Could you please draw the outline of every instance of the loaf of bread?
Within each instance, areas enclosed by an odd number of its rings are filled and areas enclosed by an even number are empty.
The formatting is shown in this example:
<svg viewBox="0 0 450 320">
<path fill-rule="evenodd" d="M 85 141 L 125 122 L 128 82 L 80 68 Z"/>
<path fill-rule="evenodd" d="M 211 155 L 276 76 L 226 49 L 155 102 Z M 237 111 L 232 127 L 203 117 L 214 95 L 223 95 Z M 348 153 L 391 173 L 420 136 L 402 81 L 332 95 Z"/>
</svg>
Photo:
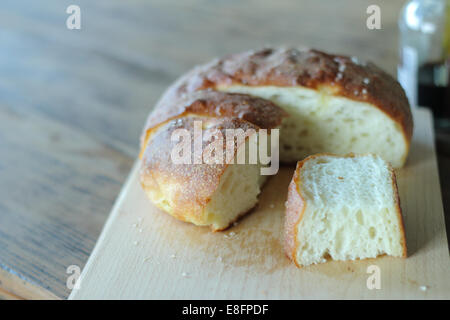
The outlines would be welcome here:
<svg viewBox="0 0 450 320">
<path fill-rule="evenodd" d="M 285 250 L 287 255 L 298 267 L 325 262 L 330 258 L 334 260 L 350 260 L 372 258 L 385 254 L 397 257 L 406 257 L 406 244 L 401 210 L 394 171 L 384 160 L 374 154 L 337 156 L 330 154 L 317 154 L 309 157 L 298 163 L 294 176 L 289 187 L 286 205 L 285 236 Z"/>
<path fill-rule="evenodd" d="M 280 135 L 280 156 L 282 161 L 294 163 L 312 154 L 323 152 L 329 152 L 338 154 L 371 152 L 379 155 L 395 167 L 401 167 L 406 159 L 412 134 L 413 124 L 409 104 L 404 92 L 399 83 L 389 75 L 371 63 L 365 63 L 354 57 L 327 54 L 316 50 L 303 49 L 268 48 L 231 55 L 196 68 L 179 79 L 166 93 L 162 99 L 172 100 L 189 92 L 207 89 L 229 92 L 239 92 L 270 100 L 289 113 L 289 117 L 284 121 Z"/>
<path fill-rule="evenodd" d="M 214 231 L 227 228 L 231 222 L 254 206 L 265 178 L 260 176 L 260 164 L 246 165 L 212 164 L 173 164 L 170 157 L 175 143 L 170 139 L 176 129 L 187 129 L 193 131 L 195 120 L 202 120 L 206 133 L 218 130 L 222 132 L 228 128 L 261 128 L 266 129 L 281 128 L 279 145 L 280 161 L 287 163 L 294 163 L 312 154 L 323 152 L 339 154 L 371 152 L 378 155 L 396 167 L 401 167 L 406 159 L 412 134 L 413 124 L 409 104 L 402 88 L 393 78 L 372 64 L 362 62 L 355 58 L 327 54 L 316 50 L 279 48 L 245 52 L 225 57 L 196 68 L 180 78 L 165 92 L 148 118 L 141 139 L 142 170 L 140 174 L 142 185 L 151 201 L 160 208 L 179 219 L 199 225 L 210 225 Z M 234 153 L 247 148 L 247 141 L 244 146 L 236 145 Z"/>
<path fill-rule="evenodd" d="M 218 152 L 223 152 L 222 161 L 216 162 L 207 161 L 208 147 L 219 132 L 226 138 L 226 129 L 242 129 L 245 133 L 254 128 L 254 134 L 259 135 L 259 129 L 271 129 L 279 127 L 286 113 L 271 102 L 266 100 L 242 94 L 226 93 L 209 90 L 204 90 L 185 95 L 176 99 L 162 101 L 148 119 L 141 141 L 141 155 L 142 161 L 140 173 L 141 184 L 147 195 L 155 205 L 178 219 L 202 226 L 210 226 L 214 231 L 225 229 L 237 219 L 255 206 L 262 186 L 267 177 L 260 173 L 261 163 L 251 164 L 247 160 L 245 164 L 236 164 L 236 161 L 226 163 L 226 142 Z M 189 163 L 178 163 L 173 161 L 172 154 L 178 142 L 173 140 L 172 135 L 178 129 L 184 129 L 191 134 L 188 143 L 194 151 L 194 134 L 196 121 L 201 124 L 203 138 L 201 139 L 202 147 L 201 161 L 195 162 L 193 151 L 189 158 Z M 249 143 L 254 140 L 249 134 L 243 143 L 234 140 L 232 151 L 233 161 L 240 152 L 248 153 Z"/>
</svg>

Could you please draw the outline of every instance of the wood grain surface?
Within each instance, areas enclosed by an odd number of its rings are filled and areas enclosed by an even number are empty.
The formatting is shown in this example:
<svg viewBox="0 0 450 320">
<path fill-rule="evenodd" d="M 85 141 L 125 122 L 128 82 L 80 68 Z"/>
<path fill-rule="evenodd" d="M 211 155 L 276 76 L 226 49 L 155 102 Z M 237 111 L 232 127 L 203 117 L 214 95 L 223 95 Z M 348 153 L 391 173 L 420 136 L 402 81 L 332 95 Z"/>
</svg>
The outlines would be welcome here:
<svg viewBox="0 0 450 320">
<path fill-rule="evenodd" d="M 450 299 L 450 262 L 439 185 L 430 114 L 424 110 L 418 110 L 415 114 L 415 129 L 410 155 L 405 167 L 396 171 L 400 198 L 403 211 L 409 258 L 405 259 L 388 257 L 349 262 L 331 262 L 297 269 L 285 255 L 282 246 L 285 202 L 287 195 L 287 187 L 292 177 L 294 167 L 283 167 L 276 176 L 271 177 L 260 196 L 260 203 L 251 213 L 225 232 L 212 233 L 209 229 L 178 221 L 155 207 L 150 203 L 140 185 L 138 177 L 138 165 L 135 166 L 110 216 L 82 275 L 79 289 L 72 291 L 70 299 L 319 299 Z M 367 268 L 373 264 L 380 269 L 381 289 L 369 290 L 366 284 L 368 277 Z"/>
<path fill-rule="evenodd" d="M 0 266 L 0 287 L 3 297 L 36 298 L 66 298 L 70 292 L 66 285 L 68 265 L 76 265 L 82 268 L 87 261 L 106 219 L 138 152 L 138 137 L 147 115 L 162 92 L 175 78 L 195 65 L 224 54 L 260 47 L 266 44 L 305 45 L 329 51 L 355 55 L 372 60 L 394 75 L 397 63 L 397 16 L 403 1 L 362 0 L 320 1 L 311 0 L 273 1 L 229 1 L 95 0 L 49 0 L 43 1 L 5 0 L 0 2 Z M 366 9 L 369 4 L 378 4 L 382 11 L 382 30 L 369 30 L 365 27 Z M 77 3 L 81 9 L 81 30 L 67 30 L 66 25 L 66 7 Z M 447 164 L 440 170 L 449 173 Z"/>
</svg>

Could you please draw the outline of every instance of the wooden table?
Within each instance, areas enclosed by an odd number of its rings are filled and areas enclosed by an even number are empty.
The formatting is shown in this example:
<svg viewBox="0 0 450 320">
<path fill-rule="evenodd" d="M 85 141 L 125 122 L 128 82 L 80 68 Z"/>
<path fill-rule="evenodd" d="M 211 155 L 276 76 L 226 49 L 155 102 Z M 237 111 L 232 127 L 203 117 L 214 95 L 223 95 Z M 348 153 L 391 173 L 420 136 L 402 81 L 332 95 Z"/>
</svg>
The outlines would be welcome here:
<svg viewBox="0 0 450 320">
<path fill-rule="evenodd" d="M 221 55 L 267 45 L 305 45 L 334 52 L 356 55 L 373 61 L 395 76 L 397 61 L 397 16 L 403 1 L 362 0 L 320 1 L 205 1 L 120 0 L 72 1 L 48 0 L 44 1 L 2 1 L 0 5 L 0 287 L 0 298 L 66 298 L 70 292 L 66 285 L 67 267 L 71 265 L 84 266 L 116 197 L 137 155 L 139 134 L 148 113 L 164 89 L 179 75 L 195 65 Z M 372 3 L 381 7 L 382 30 L 366 29 L 366 9 Z M 66 29 L 66 6 L 77 3 L 81 9 L 81 30 Z M 447 189 L 450 157 L 444 151 L 440 165 L 444 199 L 450 199 Z M 437 146 L 447 151 L 445 136 Z"/>
</svg>

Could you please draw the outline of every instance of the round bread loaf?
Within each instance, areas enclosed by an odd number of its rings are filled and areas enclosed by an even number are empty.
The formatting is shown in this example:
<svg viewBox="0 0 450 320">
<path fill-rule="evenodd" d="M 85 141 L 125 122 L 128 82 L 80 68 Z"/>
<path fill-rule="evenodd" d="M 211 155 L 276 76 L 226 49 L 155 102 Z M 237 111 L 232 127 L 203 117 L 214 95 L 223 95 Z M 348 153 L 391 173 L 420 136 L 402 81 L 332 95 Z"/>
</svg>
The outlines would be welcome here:
<svg viewBox="0 0 450 320">
<path fill-rule="evenodd" d="M 315 153 L 328 152 L 339 154 L 374 152 L 396 167 L 401 167 L 406 159 L 413 130 L 413 122 L 409 104 L 403 89 L 396 80 L 373 64 L 363 62 L 356 58 L 330 54 L 310 49 L 265 48 L 260 50 L 230 55 L 194 69 L 178 80 L 162 97 L 161 102 L 172 101 L 187 93 L 207 89 L 212 89 L 220 91 L 244 93 L 270 100 L 288 112 L 289 116 L 283 124 L 280 138 L 281 160 L 285 162 L 295 162 Z"/>
<path fill-rule="evenodd" d="M 228 129 L 240 129 L 244 132 L 252 132 L 241 142 L 233 140 L 233 147 L 231 151 L 233 159 L 243 150 L 247 152 L 252 135 L 258 135 L 258 129 L 271 129 L 279 127 L 286 113 L 269 101 L 242 94 L 236 94 L 206 90 L 184 95 L 178 99 L 160 103 L 149 118 L 141 140 L 141 155 L 142 159 L 140 178 L 143 189 L 154 204 L 178 219 L 203 226 L 209 226 L 215 231 L 224 229 L 256 205 L 260 191 L 266 177 L 260 174 L 261 163 L 236 164 L 232 162 L 205 162 L 209 146 L 219 133 L 224 138 Z M 195 122 L 200 122 L 203 135 L 201 161 L 198 163 L 189 155 L 189 163 L 178 163 L 173 161 L 172 154 L 178 142 L 173 140 L 173 133 L 178 129 L 183 129 L 190 133 L 188 146 L 194 146 Z M 224 141 L 222 149 L 215 151 L 223 152 L 222 159 L 226 160 L 226 144 Z"/>
</svg>

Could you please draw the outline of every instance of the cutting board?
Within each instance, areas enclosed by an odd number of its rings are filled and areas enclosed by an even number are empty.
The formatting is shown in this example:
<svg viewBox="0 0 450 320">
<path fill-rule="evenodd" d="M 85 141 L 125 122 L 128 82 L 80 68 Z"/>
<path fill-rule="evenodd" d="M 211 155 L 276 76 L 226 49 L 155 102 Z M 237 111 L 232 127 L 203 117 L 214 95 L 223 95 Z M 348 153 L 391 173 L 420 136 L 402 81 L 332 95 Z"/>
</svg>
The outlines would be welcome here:
<svg viewBox="0 0 450 320">
<path fill-rule="evenodd" d="M 69 299 L 313 299 L 317 298 L 364 299 L 395 299 L 450 298 L 450 264 L 437 167 L 431 116 L 424 108 L 414 111 L 415 127 L 410 155 L 405 167 L 397 171 L 399 189 L 405 224 L 409 258 L 405 259 L 384 256 L 379 258 L 348 262 L 329 262 L 300 269 L 296 268 L 284 255 L 282 247 L 282 231 L 287 187 L 294 171 L 294 167 L 283 167 L 276 176 L 271 177 L 260 196 L 260 203 L 252 212 L 227 231 L 212 233 L 209 229 L 178 221 L 153 206 L 146 197 L 139 184 L 137 162 L 121 192 L 91 256 L 83 270 L 78 289 L 72 291 Z M 367 286 L 373 279 L 379 276 L 380 286 Z"/>
</svg>

